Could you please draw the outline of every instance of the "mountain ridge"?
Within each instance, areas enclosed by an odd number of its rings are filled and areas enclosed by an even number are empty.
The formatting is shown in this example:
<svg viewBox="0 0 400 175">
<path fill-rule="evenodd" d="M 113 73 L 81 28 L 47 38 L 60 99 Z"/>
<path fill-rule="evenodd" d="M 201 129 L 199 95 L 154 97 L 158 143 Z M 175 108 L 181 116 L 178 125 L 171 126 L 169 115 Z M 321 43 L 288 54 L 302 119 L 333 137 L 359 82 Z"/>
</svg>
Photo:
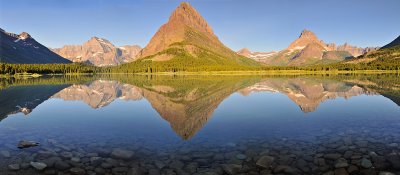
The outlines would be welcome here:
<svg viewBox="0 0 400 175">
<path fill-rule="evenodd" d="M 46 47 L 35 40 L 30 34 L 26 32 L 22 32 L 21 34 L 16 34 L 8 32 L 0 28 L 0 62 L 12 63 L 29 64 L 36 64 L 59 63 L 71 63 L 70 61 L 58 55 Z"/>
<path fill-rule="evenodd" d="M 101 67 L 108 66 L 113 66 L 122 64 L 128 62 L 134 61 L 139 53 L 142 47 L 135 45 L 130 45 L 118 47 L 114 45 L 106 39 L 97 37 L 92 37 L 81 45 L 66 45 L 60 48 L 52 49 L 54 52 L 66 58 L 73 62 L 80 62 L 89 64 Z"/>
</svg>

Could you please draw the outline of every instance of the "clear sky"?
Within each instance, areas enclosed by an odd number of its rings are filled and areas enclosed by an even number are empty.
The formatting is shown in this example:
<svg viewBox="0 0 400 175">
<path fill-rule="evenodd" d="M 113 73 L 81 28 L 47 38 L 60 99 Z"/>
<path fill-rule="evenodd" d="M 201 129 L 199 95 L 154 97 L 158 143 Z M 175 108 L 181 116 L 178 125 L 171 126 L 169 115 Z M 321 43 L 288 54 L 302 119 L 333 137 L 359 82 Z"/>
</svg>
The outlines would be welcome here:
<svg viewBox="0 0 400 175">
<path fill-rule="evenodd" d="M 326 42 L 334 42 L 338 44 L 347 43 L 363 47 L 372 46 L 383 46 L 400 35 L 400 0 L 188 0 L 211 25 L 217 35 L 223 43 L 234 50 L 246 47 L 256 51 L 265 51 L 280 50 L 286 48 L 300 33 L 304 29 L 312 30 L 318 37 Z M 137 44 L 144 47 L 161 25 L 167 22 L 169 16 L 181 1 L 177 0 L 0 0 L 0 27 L 9 32 L 18 33 L 25 31 L 31 34 L 36 40 L 49 47 L 60 47 L 66 44 L 81 44 L 93 36 L 97 36 L 108 39 L 117 46 Z"/>
</svg>

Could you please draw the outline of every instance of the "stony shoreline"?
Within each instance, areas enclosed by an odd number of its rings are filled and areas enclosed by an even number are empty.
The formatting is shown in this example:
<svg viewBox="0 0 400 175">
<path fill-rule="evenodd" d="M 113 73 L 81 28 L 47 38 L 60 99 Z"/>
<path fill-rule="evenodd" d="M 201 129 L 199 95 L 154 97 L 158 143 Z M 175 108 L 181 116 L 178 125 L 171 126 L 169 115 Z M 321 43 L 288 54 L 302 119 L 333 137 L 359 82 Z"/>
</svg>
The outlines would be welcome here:
<svg viewBox="0 0 400 175">
<path fill-rule="evenodd" d="M 388 135 L 371 134 L 365 135 L 358 133 L 344 132 L 334 133 L 326 130 L 326 134 L 320 134 L 313 139 L 308 141 L 303 139 L 289 138 L 275 138 L 265 139 L 255 138 L 243 140 L 235 143 L 228 143 L 217 145 L 206 141 L 201 144 L 185 144 L 161 147 L 130 146 L 113 147 L 106 143 L 94 143 L 83 146 L 66 145 L 54 139 L 48 139 L 40 147 L 23 150 L 14 149 L 12 145 L 8 145 L 9 149 L 0 151 L 1 163 L 0 173 L 10 175 L 56 174 L 69 175 L 101 174 L 108 175 L 127 175 L 148 174 L 152 175 L 163 174 L 171 175 L 176 174 L 207 174 L 211 175 L 226 174 L 264 174 L 320 174 L 329 175 L 364 174 L 391 175 L 400 173 L 400 148 L 397 140 L 392 137 L 398 134 Z M 128 143 L 114 143 L 110 145 L 123 145 Z M 387 141 L 396 141 L 391 143 Z"/>
</svg>

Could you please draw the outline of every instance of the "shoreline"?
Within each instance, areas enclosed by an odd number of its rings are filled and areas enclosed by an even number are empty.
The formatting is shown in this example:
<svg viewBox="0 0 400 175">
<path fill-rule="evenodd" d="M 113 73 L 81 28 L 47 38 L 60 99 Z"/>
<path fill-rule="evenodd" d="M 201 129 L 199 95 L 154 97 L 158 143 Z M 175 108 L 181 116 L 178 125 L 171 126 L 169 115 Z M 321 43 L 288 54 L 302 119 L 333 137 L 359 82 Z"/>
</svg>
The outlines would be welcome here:
<svg viewBox="0 0 400 175">
<path fill-rule="evenodd" d="M 96 75 L 316 75 L 331 74 L 335 75 L 344 74 L 399 74 L 400 76 L 400 71 L 396 70 L 367 70 L 345 71 L 315 71 L 293 70 L 274 70 L 272 71 L 212 71 L 190 72 L 166 72 L 144 73 L 146 72 L 138 73 L 83 73 L 61 74 L 40 74 L 36 73 L 32 74 L 13 74 L 15 75 L 0 74 L 0 78 L 37 78 L 43 76 L 60 76 L 64 75 L 69 76 L 73 76 Z"/>
</svg>

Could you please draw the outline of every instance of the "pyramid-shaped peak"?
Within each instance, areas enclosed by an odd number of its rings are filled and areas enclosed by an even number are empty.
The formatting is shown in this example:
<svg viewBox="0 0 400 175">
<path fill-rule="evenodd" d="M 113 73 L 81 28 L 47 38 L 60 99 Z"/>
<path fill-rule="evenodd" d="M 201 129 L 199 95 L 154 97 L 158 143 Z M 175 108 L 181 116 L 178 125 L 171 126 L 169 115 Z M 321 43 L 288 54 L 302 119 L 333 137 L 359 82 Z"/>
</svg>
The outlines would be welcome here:
<svg viewBox="0 0 400 175">
<path fill-rule="evenodd" d="M 182 2 L 175 10 L 170 17 L 168 23 L 182 23 L 188 26 L 207 33 L 213 34 L 213 31 L 206 21 L 195 8 L 194 8 L 187 2 Z"/>
<path fill-rule="evenodd" d="M 300 38 L 309 38 L 316 39 L 317 38 L 315 34 L 310 30 L 304 29 L 301 33 L 299 37 Z"/>
</svg>

